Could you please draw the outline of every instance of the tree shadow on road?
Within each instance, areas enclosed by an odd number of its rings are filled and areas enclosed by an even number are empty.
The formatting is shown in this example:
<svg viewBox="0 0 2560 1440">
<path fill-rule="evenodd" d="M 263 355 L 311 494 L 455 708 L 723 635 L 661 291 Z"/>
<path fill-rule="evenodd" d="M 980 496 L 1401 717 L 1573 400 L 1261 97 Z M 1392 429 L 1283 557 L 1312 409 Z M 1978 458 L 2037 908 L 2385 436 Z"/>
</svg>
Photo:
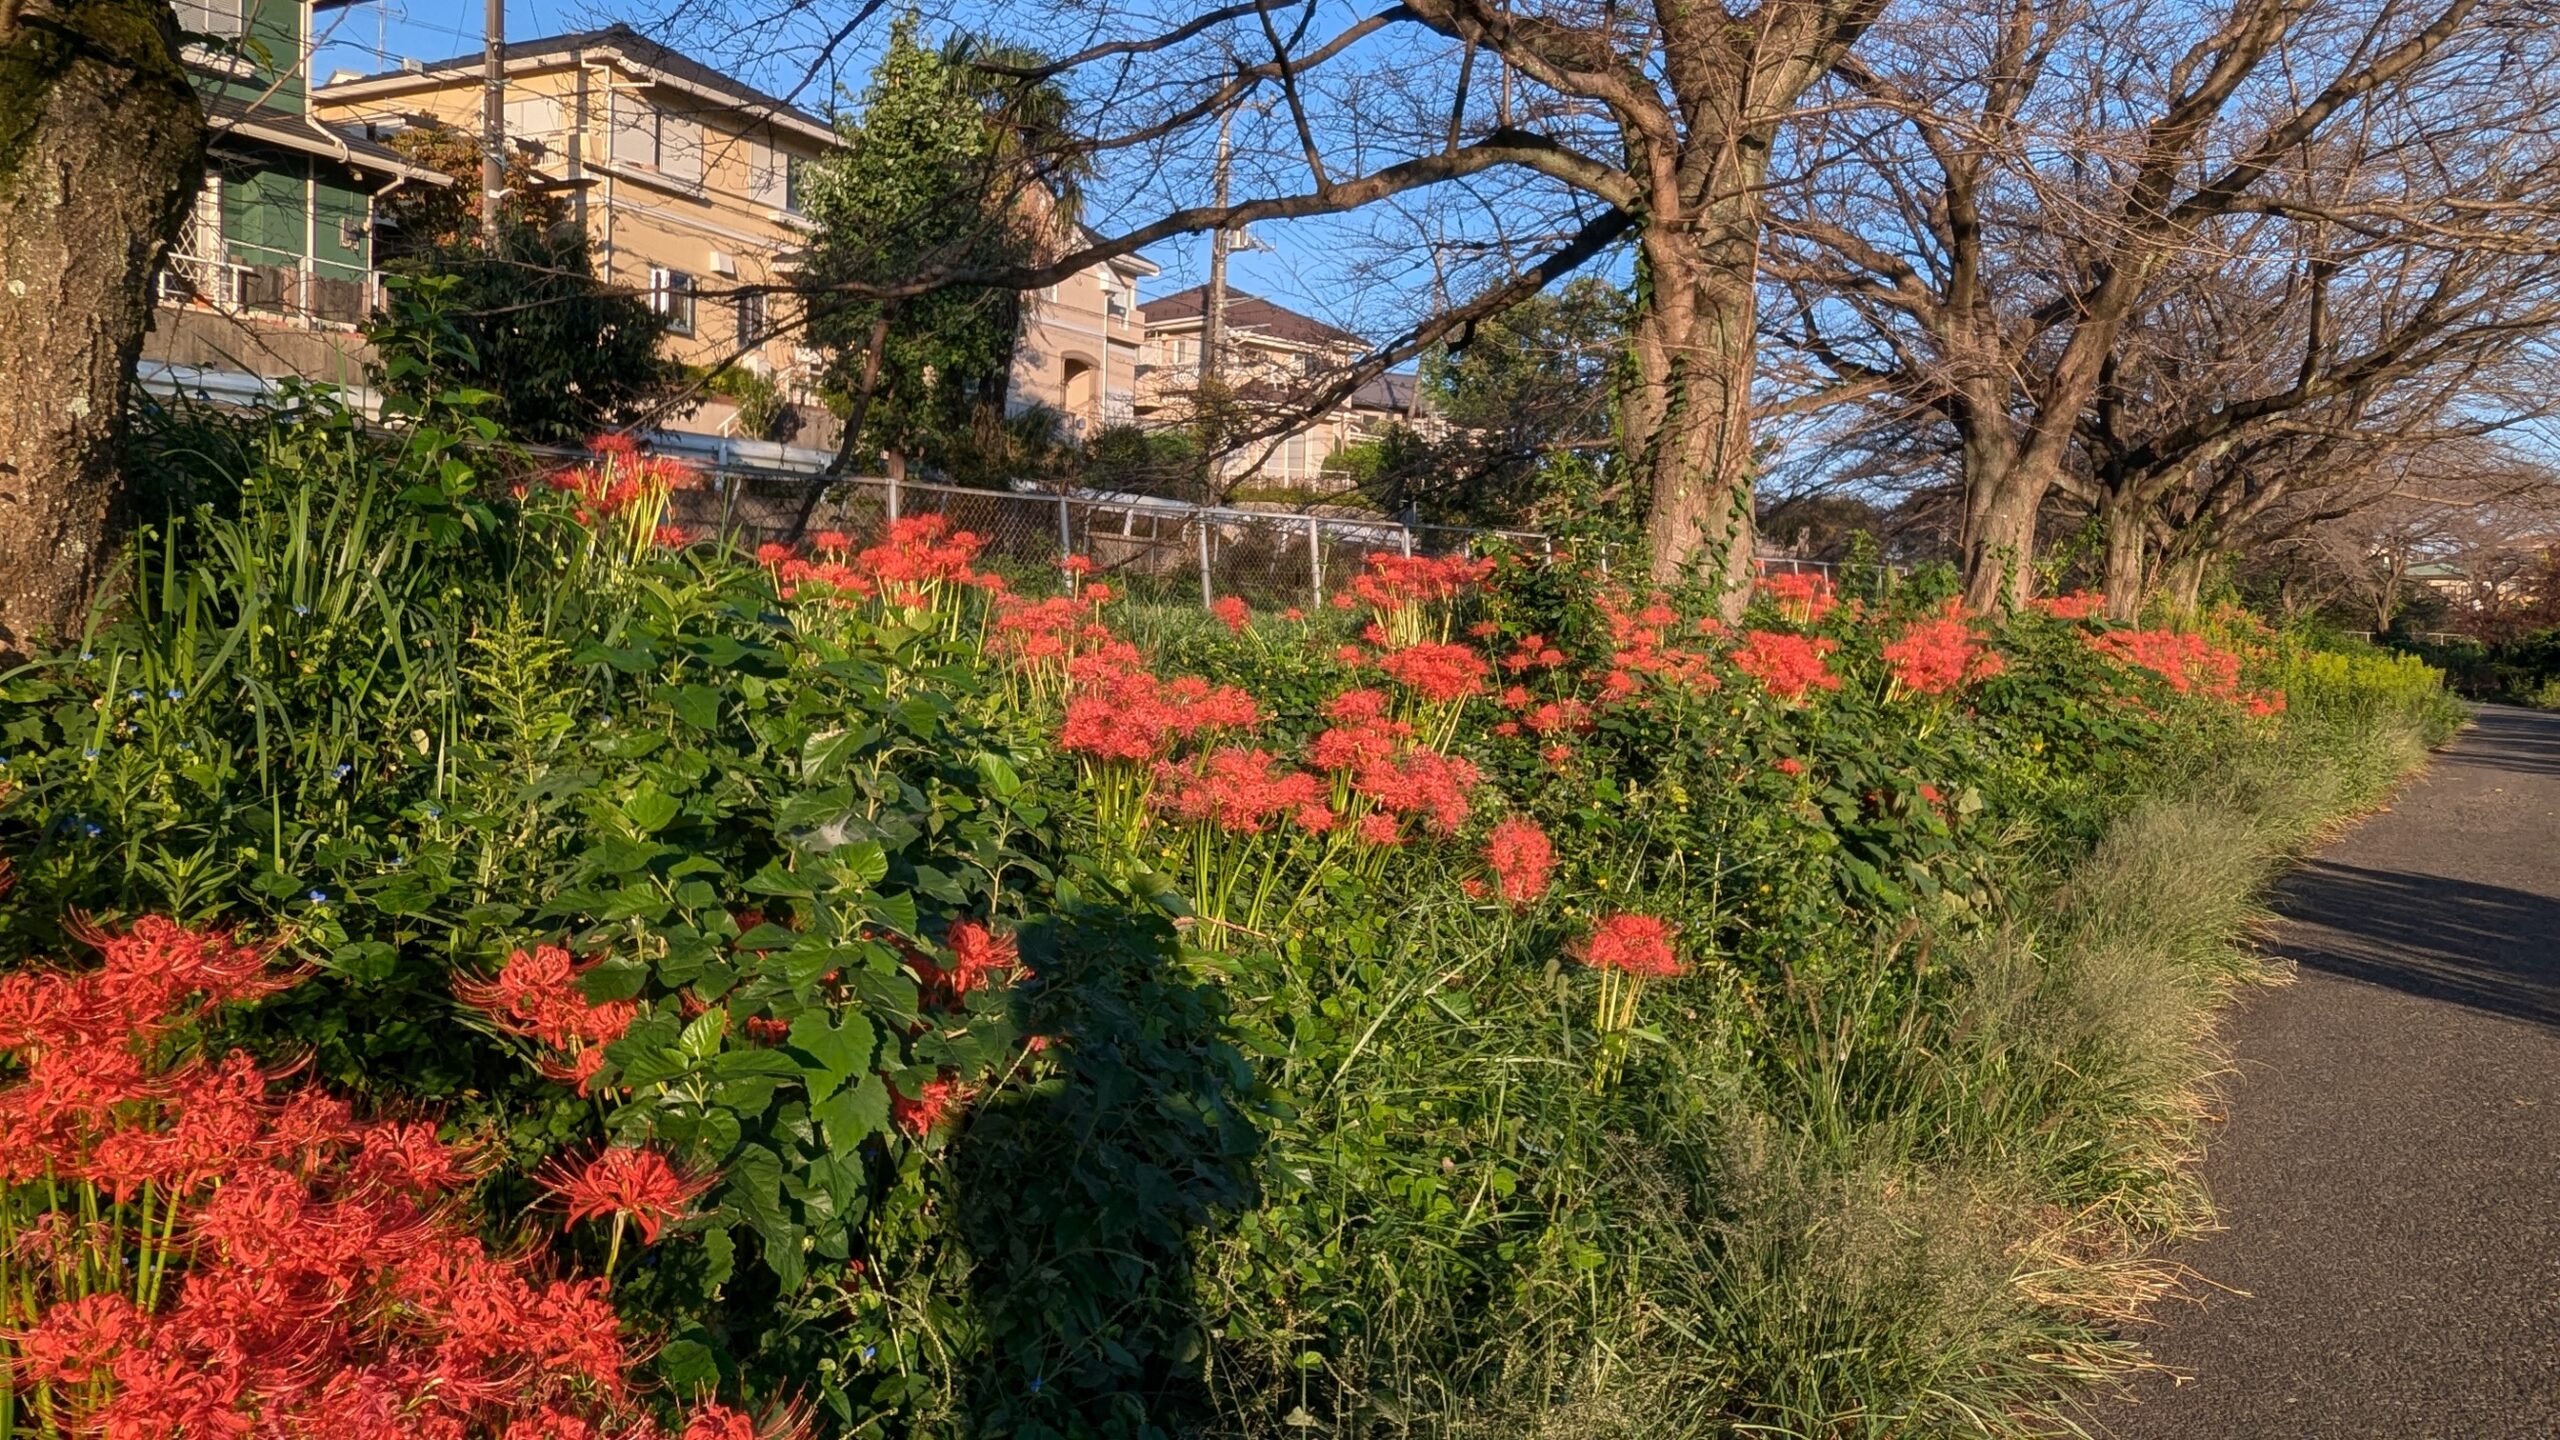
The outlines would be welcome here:
<svg viewBox="0 0 2560 1440">
<path fill-rule="evenodd" d="M 2286 877 L 2276 888 L 2273 907 L 2288 920 L 2269 948 L 2311 969 L 2560 1029 L 2560 898 L 2431 875 L 2379 870 L 2315 860 Z"/>
<path fill-rule="evenodd" d="M 2560 776 L 2560 714 L 2496 705 L 2477 706 L 2471 728 L 2435 761 L 2439 766 L 2510 773 L 2519 776 Z"/>
</svg>

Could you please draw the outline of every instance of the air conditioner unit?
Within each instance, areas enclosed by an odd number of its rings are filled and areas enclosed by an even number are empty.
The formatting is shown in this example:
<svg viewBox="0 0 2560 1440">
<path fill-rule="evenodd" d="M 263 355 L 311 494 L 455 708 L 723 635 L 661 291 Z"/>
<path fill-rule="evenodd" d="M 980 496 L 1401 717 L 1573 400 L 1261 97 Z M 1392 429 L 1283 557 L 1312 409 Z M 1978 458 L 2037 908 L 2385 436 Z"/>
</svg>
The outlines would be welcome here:
<svg viewBox="0 0 2560 1440">
<path fill-rule="evenodd" d="M 713 273 L 734 278 L 738 273 L 735 257 L 727 252 L 712 250 L 709 259 L 709 267 Z"/>
</svg>

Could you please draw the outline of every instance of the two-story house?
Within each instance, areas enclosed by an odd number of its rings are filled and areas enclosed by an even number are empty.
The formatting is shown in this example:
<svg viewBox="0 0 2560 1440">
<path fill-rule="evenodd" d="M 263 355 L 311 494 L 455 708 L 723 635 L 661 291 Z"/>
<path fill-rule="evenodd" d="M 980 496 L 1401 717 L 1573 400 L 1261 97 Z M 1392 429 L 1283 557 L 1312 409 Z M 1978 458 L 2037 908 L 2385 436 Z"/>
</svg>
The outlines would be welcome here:
<svg viewBox="0 0 2560 1440">
<path fill-rule="evenodd" d="M 1037 406 L 1059 413 L 1069 434 L 1084 439 L 1105 426 L 1135 423 L 1137 415 L 1138 377 L 1145 339 L 1145 313 L 1140 302 L 1140 282 L 1159 273 L 1157 265 L 1134 255 L 1092 265 L 1053 286 L 1026 294 L 1008 388 L 1007 412 L 1017 414 Z M 1098 238 L 1088 231 L 1081 238 L 1088 243 Z"/>
<path fill-rule="evenodd" d="M 158 386 L 257 385 L 265 378 L 293 375 L 361 386 L 368 355 L 357 329 L 378 299 L 373 247 L 374 200 L 397 185 L 448 185 L 447 176 L 411 164 L 379 143 L 333 128 L 312 110 L 309 79 L 314 10 L 335 8 L 342 0 L 177 0 L 184 59 L 205 108 L 210 136 L 205 179 L 159 282 L 159 302 L 142 350 L 142 380 Z"/>
<path fill-rule="evenodd" d="M 836 143 L 828 121 L 618 25 L 506 44 L 502 79 L 507 142 L 529 162 L 540 182 L 560 190 L 588 232 L 598 278 L 645 293 L 668 321 L 672 354 L 690 365 L 733 363 L 775 380 L 790 398 L 807 401 L 817 359 L 796 331 L 794 302 L 787 288 L 810 229 L 799 204 L 804 171 Z M 482 127 L 484 55 L 476 53 L 370 75 L 334 78 L 314 93 L 318 111 L 337 124 L 377 138 L 411 126 L 448 126 L 477 136 Z M 735 411 L 712 398 L 677 428 L 721 431 Z"/>
<path fill-rule="evenodd" d="M 1232 287 L 1226 293 L 1219 379 L 1247 404 L 1282 411 L 1319 390 L 1371 348 L 1361 336 Z M 1257 482 L 1318 489 L 1326 462 L 1339 451 L 1397 423 L 1430 422 L 1416 410 L 1415 376 L 1391 373 L 1366 382 L 1346 400 L 1287 433 L 1255 467 L 1264 446 L 1231 458 L 1228 484 Z M 1135 408 L 1141 424 L 1183 424 L 1193 417 L 1201 374 L 1208 297 L 1205 285 L 1147 302 Z"/>
</svg>

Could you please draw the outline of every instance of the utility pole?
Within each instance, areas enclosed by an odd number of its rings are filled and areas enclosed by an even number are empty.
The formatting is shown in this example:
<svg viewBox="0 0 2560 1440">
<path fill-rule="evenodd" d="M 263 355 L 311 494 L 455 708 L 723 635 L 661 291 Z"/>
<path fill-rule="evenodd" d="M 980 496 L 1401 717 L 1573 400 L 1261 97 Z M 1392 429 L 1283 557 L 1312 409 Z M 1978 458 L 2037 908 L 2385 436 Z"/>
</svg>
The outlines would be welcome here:
<svg viewBox="0 0 2560 1440">
<path fill-rule="evenodd" d="M 494 255 L 499 246 L 501 206 L 505 185 L 504 114 L 504 24 L 505 0 L 486 0 L 484 59 L 484 132 L 482 162 L 481 226 L 484 248 Z"/>
<path fill-rule="evenodd" d="M 1220 371 L 1220 351 L 1224 340 L 1227 288 L 1227 269 L 1232 231 L 1222 221 L 1213 231 L 1208 286 L 1203 310 L 1204 324 L 1200 373 L 1204 389 L 1217 383 Z M 1215 167 L 1215 206 L 1222 212 L 1230 203 L 1230 130 L 1234 111 L 1230 110 L 1221 120 Z"/>
</svg>

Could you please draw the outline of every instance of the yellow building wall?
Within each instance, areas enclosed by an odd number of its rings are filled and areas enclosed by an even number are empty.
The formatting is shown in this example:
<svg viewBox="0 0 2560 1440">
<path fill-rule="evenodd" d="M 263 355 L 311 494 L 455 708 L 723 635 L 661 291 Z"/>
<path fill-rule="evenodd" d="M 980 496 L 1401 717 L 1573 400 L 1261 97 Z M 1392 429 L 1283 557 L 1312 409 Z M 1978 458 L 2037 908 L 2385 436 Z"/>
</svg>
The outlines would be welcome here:
<svg viewBox="0 0 2560 1440">
<path fill-rule="evenodd" d="M 787 282 L 779 260 L 806 237 L 805 225 L 783 207 L 784 168 L 792 158 L 806 165 L 820 156 L 820 142 L 685 90 L 649 84 L 645 76 L 603 62 L 509 71 L 505 93 L 511 139 L 538 147 L 536 167 L 552 178 L 567 176 L 584 80 L 586 121 L 577 149 L 588 186 L 568 199 L 583 210 L 599 278 L 640 291 L 650 290 L 654 271 L 675 271 L 693 279 L 690 332 L 670 335 L 668 353 L 689 364 L 709 364 L 740 357 L 769 374 L 797 381 L 803 338 L 790 328 L 798 313 L 792 296 L 770 295 L 763 300 L 768 340 L 741 350 L 738 287 Z M 361 97 L 314 96 L 320 115 L 338 124 L 426 117 L 470 133 L 480 130 L 482 95 L 476 80 L 420 76 L 414 84 L 392 88 L 369 84 Z M 672 117 L 678 124 L 644 137 L 642 123 Z"/>
</svg>

